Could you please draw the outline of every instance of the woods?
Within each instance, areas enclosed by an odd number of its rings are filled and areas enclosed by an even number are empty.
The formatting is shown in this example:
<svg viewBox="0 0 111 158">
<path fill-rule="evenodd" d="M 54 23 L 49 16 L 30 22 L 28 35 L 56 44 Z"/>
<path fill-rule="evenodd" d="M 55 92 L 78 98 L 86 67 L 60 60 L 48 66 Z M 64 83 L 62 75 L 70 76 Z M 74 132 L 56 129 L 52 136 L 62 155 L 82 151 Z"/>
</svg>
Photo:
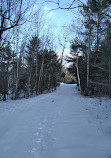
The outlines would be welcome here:
<svg viewBox="0 0 111 158">
<path fill-rule="evenodd" d="M 48 50 L 47 48 L 43 49 L 41 49 L 41 40 L 36 37 L 38 36 L 34 36 L 29 42 L 30 43 L 26 46 L 26 50 L 24 50 L 25 52 L 23 57 L 22 55 L 23 51 L 22 47 L 19 55 L 18 57 L 11 48 L 11 44 L 9 42 L 2 48 L 1 52 L 0 73 L 0 93 L 2 94 L 4 102 L 6 100 L 6 96 L 11 95 L 11 99 L 16 99 L 21 96 L 22 97 L 29 97 L 34 94 L 36 93 L 36 95 L 41 94 L 47 90 L 48 91 L 55 89 L 59 78 L 58 77 L 61 70 L 61 65 L 57 57 L 57 56 L 53 50 Z"/>
<path fill-rule="evenodd" d="M 72 2 L 63 4 L 61 0 L 53 2 L 54 1 L 42 1 L 46 4 L 53 4 L 53 8 L 48 11 L 47 6 L 45 6 L 48 16 L 48 18 L 45 14 L 45 10 L 37 7 L 35 1 L 30 3 L 23 0 L 16 2 L 13 0 L 1 0 L 0 3 L 0 100 L 6 101 L 9 97 L 13 100 L 22 97 L 27 98 L 33 95 L 38 95 L 52 90 L 56 88 L 58 82 L 62 81 L 67 83 L 69 82 L 75 83 L 75 77 L 80 91 L 82 95 L 91 96 L 99 96 L 108 95 L 111 99 L 111 0 L 88 0 L 84 2 L 74 0 Z M 59 41 L 57 41 L 57 36 L 53 35 L 57 32 L 54 27 L 49 26 L 48 22 L 50 22 L 53 15 L 52 11 L 62 10 L 71 11 L 77 9 L 76 14 L 80 14 L 81 18 L 79 27 L 69 32 L 69 27 L 64 26 L 65 37 L 62 37 L 62 33 L 59 33 Z M 65 57 L 67 62 L 72 63 L 64 72 L 61 71 L 67 68 L 64 68 L 64 59 Z M 70 52 L 69 56 L 64 57 L 65 51 L 67 49 L 67 45 L 70 45 Z M 71 73 L 74 77 L 71 76 L 68 80 L 63 77 L 65 77 L 65 73 Z M 58 53 L 61 52 L 62 54 L 61 58 L 58 58 Z M 70 36 L 74 33 L 73 37 Z"/>
<path fill-rule="evenodd" d="M 0 158 L 111 158 L 111 73 L 111 0 L 0 0 Z"/>
<path fill-rule="evenodd" d="M 93 95 L 98 96 L 109 95 L 110 98 L 111 96 L 111 64 L 110 66 L 111 58 L 111 36 L 111 20 L 110 16 L 111 12 L 111 2 L 106 0 L 88 0 L 86 6 L 85 4 L 81 10 L 80 8 L 81 16 L 83 16 L 82 25 L 79 34 L 79 39 L 77 38 L 72 42 L 71 47 L 71 51 L 72 57 L 67 57 L 66 61 L 70 62 L 74 63 L 73 64 L 72 68 L 77 77 L 77 80 L 81 94 L 91 96 Z M 81 53 L 82 51 L 82 55 L 80 55 Z"/>
<path fill-rule="evenodd" d="M 42 16 L 39 8 L 36 12 L 30 13 L 33 8 L 32 3 L 28 4 L 28 0 L 27 2 L 21 0 L 17 2 L 12 0 L 0 1 L 0 2 L 0 100 L 7 101 L 5 100 L 10 99 L 15 100 L 19 98 L 27 98 L 33 95 L 38 95 L 47 92 L 53 91 L 56 87 L 58 83 L 59 79 L 59 75 L 61 70 L 61 64 L 55 52 L 52 47 L 51 35 L 48 35 L 48 31 L 44 32 L 43 29 L 44 25 L 44 21 L 42 21 Z M 29 37 L 29 32 L 24 32 L 27 28 L 33 30 Z M 28 14 L 30 15 L 28 20 L 26 19 Z M 30 19 L 30 25 L 28 24 Z"/>
</svg>

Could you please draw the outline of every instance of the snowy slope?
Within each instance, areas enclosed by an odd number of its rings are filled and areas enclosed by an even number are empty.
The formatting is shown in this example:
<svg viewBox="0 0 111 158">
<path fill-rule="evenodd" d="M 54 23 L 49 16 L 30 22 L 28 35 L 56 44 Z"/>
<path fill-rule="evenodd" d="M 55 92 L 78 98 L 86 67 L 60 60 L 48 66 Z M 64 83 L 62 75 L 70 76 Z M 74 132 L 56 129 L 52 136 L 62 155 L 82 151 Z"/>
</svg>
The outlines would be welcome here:
<svg viewBox="0 0 111 158">
<path fill-rule="evenodd" d="M 110 158 L 111 156 L 111 101 L 105 98 L 103 98 L 101 102 L 98 98 L 88 98 L 81 96 L 77 90 L 76 85 L 68 85 L 63 84 L 54 92 L 49 94 L 45 94 L 34 98 L 15 101 L 4 102 L 0 102 L 0 158 Z"/>
</svg>

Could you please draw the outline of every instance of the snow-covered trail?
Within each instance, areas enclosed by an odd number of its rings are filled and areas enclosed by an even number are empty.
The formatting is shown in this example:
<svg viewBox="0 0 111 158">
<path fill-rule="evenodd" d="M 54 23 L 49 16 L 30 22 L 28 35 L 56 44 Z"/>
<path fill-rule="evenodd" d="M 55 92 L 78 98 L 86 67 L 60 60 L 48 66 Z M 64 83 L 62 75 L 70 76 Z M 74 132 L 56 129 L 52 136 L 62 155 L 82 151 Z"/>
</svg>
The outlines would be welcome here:
<svg viewBox="0 0 111 158">
<path fill-rule="evenodd" d="M 88 110 L 88 106 L 84 105 L 86 104 L 90 106 L 90 99 L 83 97 L 81 97 L 77 91 L 76 86 L 75 88 L 68 85 L 61 87 L 62 90 L 63 88 L 63 94 L 65 90 L 65 93 L 61 98 L 63 98 L 61 101 L 62 109 L 61 114 L 58 120 L 54 129 L 53 134 L 55 137 L 55 143 L 53 143 L 53 144 L 48 151 L 46 158 L 102 158 L 111 157 L 111 133 L 110 136 L 110 140 L 109 137 L 105 137 L 104 134 L 96 123 L 91 120 L 91 116 L 89 114 Z"/>
<path fill-rule="evenodd" d="M 101 117 L 106 117 L 106 114 L 104 113 L 104 109 L 102 109 L 103 113 L 101 111 L 99 114 L 100 106 L 99 109 L 94 104 L 99 103 L 98 99 L 88 98 L 82 97 L 77 90 L 76 85 L 69 85 L 61 84 L 54 93 L 46 94 L 34 98 L 21 100 L 17 101 L 12 101 L 5 103 L 0 103 L 0 158 L 106 158 L 111 157 L 111 128 L 107 131 L 101 129 L 105 129 L 107 124 L 108 130 L 111 125 L 106 123 L 111 121 L 107 119 L 106 122 L 100 122 L 105 119 Z"/>
</svg>

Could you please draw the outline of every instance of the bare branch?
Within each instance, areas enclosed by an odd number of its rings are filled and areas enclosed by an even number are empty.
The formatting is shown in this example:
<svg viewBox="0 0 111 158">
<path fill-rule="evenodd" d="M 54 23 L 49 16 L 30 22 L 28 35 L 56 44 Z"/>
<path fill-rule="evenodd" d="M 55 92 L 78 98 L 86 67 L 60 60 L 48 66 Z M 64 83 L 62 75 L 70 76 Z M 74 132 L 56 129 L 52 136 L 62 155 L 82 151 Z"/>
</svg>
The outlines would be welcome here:
<svg viewBox="0 0 111 158">
<path fill-rule="evenodd" d="M 96 65 L 92 65 L 92 66 L 100 69 L 104 71 L 108 72 L 110 71 L 106 69 L 101 67 L 102 66 Z"/>
<path fill-rule="evenodd" d="M 55 8 L 48 11 L 50 11 L 59 9 L 64 10 L 73 10 L 74 9 L 83 7 L 84 4 L 85 5 L 84 3 L 79 0 L 78 0 L 82 5 L 74 6 L 73 7 L 75 1 L 76 3 L 76 0 L 74 0 L 70 3 L 72 4 L 68 4 L 70 5 L 66 7 L 62 7 L 60 3 L 60 0 L 56 1 L 54 1 L 48 0 L 50 1 L 47 0 L 43 2 L 46 3 L 52 3 L 57 5 L 57 8 Z"/>
<path fill-rule="evenodd" d="M 10 6 L 11 4 L 8 6 L 6 7 L 10 7 L 5 9 L 3 10 L 2 8 L 1 15 L 1 19 L 0 34 L 0 40 L 2 37 L 3 32 L 4 32 L 11 29 L 11 28 L 15 28 L 13 27 L 18 26 L 18 24 L 21 18 L 22 3 L 22 0 L 20 0 L 20 4 L 18 16 L 16 21 L 16 18 L 15 16 L 15 19 L 12 20 L 10 16 L 10 11 L 14 8 Z M 16 17 L 17 15 L 17 13 L 15 13 L 15 15 Z M 8 13 L 8 18 L 7 16 Z M 7 23 L 7 27 L 6 25 Z M 13 15 L 12 16 L 13 18 Z"/>
<path fill-rule="evenodd" d="M 69 7 L 70 9 L 72 7 L 75 1 L 76 0 L 73 0 Z"/>
<path fill-rule="evenodd" d="M 50 0 L 48 0 L 50 1 L 46 0 L 41 4 L 48 3 L 52 3 L 56 4 L 58 3 Z"/>
<path fill-rule="evenodd" d="M 104 13 L 103 13 L 105 16 L 111 18 L 111 15 Z"/>
<path fill-rule="evenodd" d="M 95 81 L 89 80 L 89 83 L 101 86 L 104 86 L 109 87 L 109 84 L 103 83 L 102 83 Z"/>
</svg>

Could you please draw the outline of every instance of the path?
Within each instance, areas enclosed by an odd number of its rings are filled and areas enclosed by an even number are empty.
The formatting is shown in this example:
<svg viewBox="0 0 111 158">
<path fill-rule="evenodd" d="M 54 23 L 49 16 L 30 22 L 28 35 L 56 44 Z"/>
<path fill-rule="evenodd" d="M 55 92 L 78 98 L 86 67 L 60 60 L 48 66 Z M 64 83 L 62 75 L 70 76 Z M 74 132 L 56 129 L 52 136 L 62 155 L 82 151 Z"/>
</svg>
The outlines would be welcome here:
<svg viewBox="0 0 111 158">
<path fill-rule="evenodd" d="M 84 97 L 81 97 L 75 85 L 68 85 L 62 84 L 55 92 L 28 99 L 16 101 L 13 101 L 6 103 L 1 102 L 0 109 L 0 158 L 107 158 L 111 156 L 111 140 L 106 136 L 104 134 L 92 120 L 88 110 L 85 108 L 85 104 L 88 103 L 88 99 Z M 90 107 L 90 101 L 89 104 Z"/>
</svg>

